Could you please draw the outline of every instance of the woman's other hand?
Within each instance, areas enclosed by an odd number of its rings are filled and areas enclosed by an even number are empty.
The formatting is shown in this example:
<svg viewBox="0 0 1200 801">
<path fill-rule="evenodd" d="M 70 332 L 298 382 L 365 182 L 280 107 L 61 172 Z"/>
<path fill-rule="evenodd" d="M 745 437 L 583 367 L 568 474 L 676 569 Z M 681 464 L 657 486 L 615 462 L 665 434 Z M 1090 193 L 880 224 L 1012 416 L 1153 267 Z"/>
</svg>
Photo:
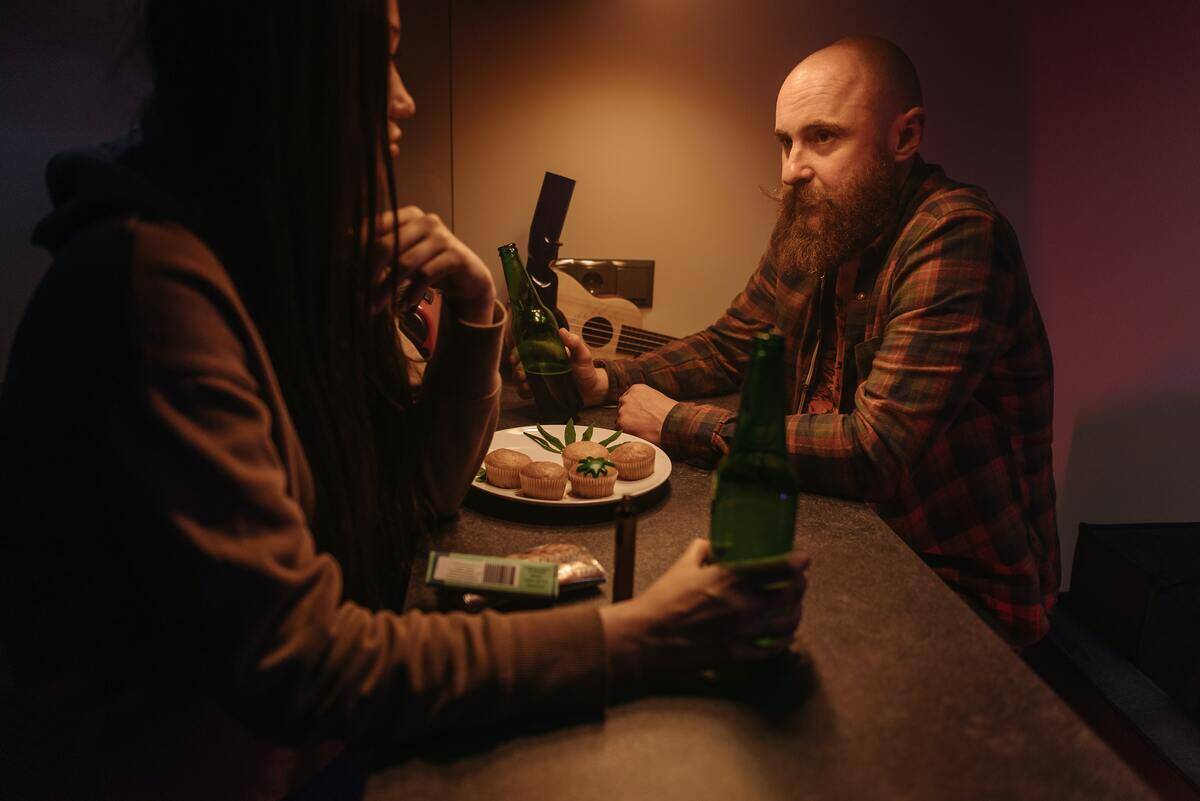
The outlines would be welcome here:
<svg viewBox="0 0 1200 801">
<path fill-rule="evenodd" d="M 415 305 L 429 287 L 440 288 L 444 300 L 459 319 L 469 323 L 487 324 L 493 321 L 496 292 L 491 272 L 477 254 L 460 241 L 436 214 L 428 214 L 414 205 L 380 215 L 377 231 L 377 251 L 386 266 L 381 273 L 379 305 L 386 305 L 396 300 L 403 309 Z M 398 264 L 392 264 L 394 242 L 393 219 L 398 229 Z"/>
</svg>

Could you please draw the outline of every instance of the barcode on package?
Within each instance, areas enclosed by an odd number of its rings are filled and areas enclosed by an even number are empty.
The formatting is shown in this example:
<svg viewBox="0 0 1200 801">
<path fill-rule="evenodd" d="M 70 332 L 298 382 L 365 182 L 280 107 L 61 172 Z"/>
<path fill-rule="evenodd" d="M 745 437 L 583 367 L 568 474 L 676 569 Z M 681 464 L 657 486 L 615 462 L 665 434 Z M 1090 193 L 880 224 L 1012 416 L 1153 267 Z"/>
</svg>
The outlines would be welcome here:
<svg viewBox="0 0 1200 801">
<path fill-rule="evenodd" d="M 512 586 L 516 584 L 517 566 L 485 564 L 483 572 L 483 583 L 498 584 Z"/>
<path fill-rule="evenodd" d="M 542 596 L 553 598 L 558 595 L 557 566 L 552 563 L 465 554 L 434 552 L 430 554 L 426 577 L 428 584 L 482 591 L 492 591 Z"/>
</svg>

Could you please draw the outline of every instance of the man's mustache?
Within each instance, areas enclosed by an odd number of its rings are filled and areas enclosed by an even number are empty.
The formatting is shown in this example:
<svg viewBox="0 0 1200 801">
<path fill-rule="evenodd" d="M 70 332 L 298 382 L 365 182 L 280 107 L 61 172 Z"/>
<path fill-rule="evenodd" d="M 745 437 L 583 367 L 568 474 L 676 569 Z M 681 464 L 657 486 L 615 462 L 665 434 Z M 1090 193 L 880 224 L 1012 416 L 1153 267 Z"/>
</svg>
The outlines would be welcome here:
<svg viewBox="0 0 1200 801">
<path fill-rule="evenodd" d="M 767 197 L 779 204 L 781 208 L 794 214 L 800 211 L 810 211 L 822 205 L 833 205 L 828 197 L 818 192 L 808 185 L 799 188 L 786 184 L 782 184 L 772 187 L 760 187 L 760 191 Z"/>
</svg>

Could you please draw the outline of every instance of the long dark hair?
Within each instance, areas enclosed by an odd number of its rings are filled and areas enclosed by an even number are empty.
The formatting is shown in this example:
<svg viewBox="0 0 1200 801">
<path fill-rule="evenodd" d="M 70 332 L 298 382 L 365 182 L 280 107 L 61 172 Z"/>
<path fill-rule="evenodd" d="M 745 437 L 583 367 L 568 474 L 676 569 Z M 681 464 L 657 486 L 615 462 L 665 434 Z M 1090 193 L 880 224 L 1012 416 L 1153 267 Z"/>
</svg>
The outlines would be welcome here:
<svg viewBox="0 0 1200 801">
<path fill-rule="evenodd" d="M 377 213 L 396 206 L 395 181 L 387 151 L 389 36 L 386 0 L 312 0 L 300 3 L 277 0 L 145 0 L 144 36 L 155 89 L 144 120 L 151 151 L 159 154 L 167 180 L 191 205 L 201 228 L 229 270 L 265 342 L 312 469 L 316 488 L 316 515 L 311 522 L 318 547 L 333 554 L 343 566 L 348 596 L 373 607 L 401 605 L 415 540 L 426 524 L 413 479 L 418 458 L 410 417 L 411 396 L 391 314 L 370 312 Z"/>
</svg>

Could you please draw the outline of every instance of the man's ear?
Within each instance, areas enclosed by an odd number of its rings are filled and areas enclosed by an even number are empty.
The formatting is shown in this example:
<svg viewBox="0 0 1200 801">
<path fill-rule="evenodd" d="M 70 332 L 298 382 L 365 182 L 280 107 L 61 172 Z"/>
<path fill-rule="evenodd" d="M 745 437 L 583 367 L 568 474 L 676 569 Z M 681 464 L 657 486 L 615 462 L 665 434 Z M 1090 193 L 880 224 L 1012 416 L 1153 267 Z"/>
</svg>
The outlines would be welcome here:
<svg viewBox="0 0 1200 801">
<path fill-rule="evenodd" d="M 892 130 L 893 156 L 897 163 L 906 161 L 916 154 L 922 142 L 925 124 L 925 112 L 923 107 L 918 106 L 910 109 L 898 116 L 893 124 Z"/>
</svg>

